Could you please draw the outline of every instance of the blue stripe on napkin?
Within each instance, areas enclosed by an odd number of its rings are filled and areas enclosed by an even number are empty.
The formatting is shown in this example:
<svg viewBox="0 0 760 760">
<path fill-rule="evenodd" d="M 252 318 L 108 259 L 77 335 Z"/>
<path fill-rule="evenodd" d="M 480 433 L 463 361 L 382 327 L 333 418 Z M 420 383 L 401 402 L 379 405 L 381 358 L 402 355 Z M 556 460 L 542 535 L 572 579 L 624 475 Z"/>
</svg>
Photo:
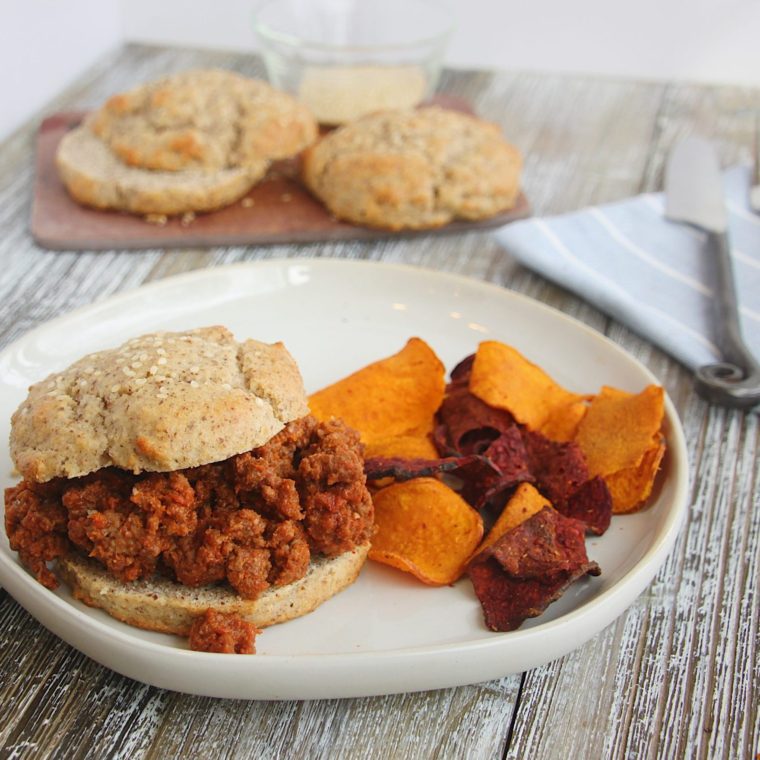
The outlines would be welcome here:
<svg viewBox="0 0 760 760">
<path fill-rule="evenodd" d="M 648 339 L 692 369 L 721 359 L 714 323 L 713 291 L 705 233 L 686 225 L 672 223 L 665 219 L 663 194 L 644 194 L 625 201 L 590 208 L 557 217 L 535 218 L 505 226 L 495 233 L 498 242 L 524 265 L 574 292 Z M 744 338 L 756 357 L 760 357 L 760 216 L 753 213 L 747 203 L 752 174 L 751 167 L 739 166 L 724 173 L 724 184 L 734 269 Z"/>
</svg>

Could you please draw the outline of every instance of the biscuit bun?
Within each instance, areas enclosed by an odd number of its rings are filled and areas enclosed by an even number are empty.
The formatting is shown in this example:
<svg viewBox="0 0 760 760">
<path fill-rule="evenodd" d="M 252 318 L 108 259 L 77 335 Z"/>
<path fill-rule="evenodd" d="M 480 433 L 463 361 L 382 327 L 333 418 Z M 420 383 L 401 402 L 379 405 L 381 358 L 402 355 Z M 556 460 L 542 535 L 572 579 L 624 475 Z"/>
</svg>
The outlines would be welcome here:
<svg viewBox="0 0 760 760">
<path fill-rule="evenodd" d="M 211 211 L 231 204 L 246 194 L 255 183 L 263 177 L 268 167 L 266 160 L 243 168 L 237 167 L 210 172 L 197 169 L 183 172 L 146 170 L 124 164 L 85 126 L 80 126 L 66 134 L 59 145 L 56 157 L 57 172 L 73 198 L 81 204 L 98 209 L 115 209 L 137 214 L 173 215 L 182 213 Z"/>
<path fill-rule="evenodd" d="M 355 581 L 367 557 L 369 542 L 334 557 L 313 558 L 306 576 L 289 584 L 268 589 L 254 600 L 243 599 L 227 586 L 191 588 L 163 578 L 155 578 L 127 583 L 120 582 L 95 563 L 75 553 L 58 560 L 58 573 L 71 588 L 73 596 L 89 606 L 102 609 L 111 616 L 130 625 L 149 630 L 186 636 L 194 619 L 209 609 L 223 613 L 232 613 L 261 628 L 284 622 L 307 614 Z"/>
<path fill-rule="evenodd" d="M 39 483 L 58 477 L 75 478 L 111 465 L 135 472 L 165 472 L 216 462 L 264 444 L 288 423 L 309 413 L 303 382 L 296 364 L 281 342 L 269 345 L 250 339 L 239 344 L 225 327 L 215 326 L 179 333 L 156 333 L 134 338 L 118 348 L 91 354 L 30 387 L 28 398 L 13 415 L 10 440 L 11 456 L 23 478 Z"/>
<path fill-rule="evenodd" d="M 317 137 L 317 124 L 307 109 L 293 98 L 261 81 L 224 70 L 213 69 L 178 72 L 112 97 L 62 140 L 56 158 L 59 175 L 73 197 L 79 202 L 100 209 L 114 209 L 143 214 L 173 214 L 212 210 L 232 203 L 263 178 L 271 162 L 296 155 Z"/>
<path fill-rule="evenodd" d="M 515 205 L 519 190 L 521 159 L 519 152 L 504 139 L 498 126 L 465 114 L 435 107 L 413 110 L 384 111 L 367 116 L 337 129 L 306 150 L 302 163 L 302 177 L 308 187 L 338 218 L 369 226 L 395 230 L 437 227 L 457 219 L 476 220 L 486 218 Z"/>
</svg>

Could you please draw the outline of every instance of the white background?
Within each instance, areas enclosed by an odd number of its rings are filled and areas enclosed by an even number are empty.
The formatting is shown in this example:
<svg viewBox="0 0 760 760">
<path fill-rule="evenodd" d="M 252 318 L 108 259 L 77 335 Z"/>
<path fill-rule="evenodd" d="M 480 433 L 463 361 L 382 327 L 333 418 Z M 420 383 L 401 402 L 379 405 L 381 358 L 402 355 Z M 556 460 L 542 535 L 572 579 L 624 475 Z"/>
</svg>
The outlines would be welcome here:
<svg viewBox="0 0 760 760">
<path fill-rule="evenodd" d="M 446 63 L 453 66 L 569 72 L 641 79 L 692 81 L 760 86 L 760 0 L 440 0 L 451 7 L 458 22 Z M 3 16 L 0 31 L 0 64 L 3 108 L 0 112 L 0 139 L 41 109 L 49 99 L 105 53 L 127 40 L 252 51 L 257 47 L 250 22 L 257 0 L 2 0 Z"/>
</svg>

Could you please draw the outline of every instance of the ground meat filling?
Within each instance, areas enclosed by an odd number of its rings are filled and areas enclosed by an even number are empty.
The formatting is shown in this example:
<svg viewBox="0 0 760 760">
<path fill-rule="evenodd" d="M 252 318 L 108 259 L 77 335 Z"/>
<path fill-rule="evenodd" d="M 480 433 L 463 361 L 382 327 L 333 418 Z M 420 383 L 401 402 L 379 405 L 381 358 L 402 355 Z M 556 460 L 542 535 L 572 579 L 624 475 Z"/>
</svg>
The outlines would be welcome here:
<svg viewBox="0 0 760 760">
<path fill-rule="evenodd" d="M 305 575 L 312 553 L 335 556 L 369 540 L 373 527 L 372 502 L 365 485 L 362 454 L 357 434 L 338 420 L 321 424 L 310 416 L 290 423 L 264 446 L 221 462 L 174 472 L 136 475 L 110 467 L 74 480 L 59 479 L 39 485 L 25 481 L 5 491 L 5 524 L 11 547 L 42 584 L 53 589 L 58 583 L 46 563 L 77 548 L 98 561 L 120 580 L 131 581 L 161 572 L 191 587 L 226 581 L 243 597 L 253 599 L 270 586 L 287 584 Z"/>
<path fill-rule="evenodd" d="M 191 650 L 218 653 L 255 654 L 255 638 L 260 631 L 252 623 L 248 622 L 236 615 L 221 613 L 210 609 L 194 620 L 189 633 L 189 646 Z"/>
</svg>

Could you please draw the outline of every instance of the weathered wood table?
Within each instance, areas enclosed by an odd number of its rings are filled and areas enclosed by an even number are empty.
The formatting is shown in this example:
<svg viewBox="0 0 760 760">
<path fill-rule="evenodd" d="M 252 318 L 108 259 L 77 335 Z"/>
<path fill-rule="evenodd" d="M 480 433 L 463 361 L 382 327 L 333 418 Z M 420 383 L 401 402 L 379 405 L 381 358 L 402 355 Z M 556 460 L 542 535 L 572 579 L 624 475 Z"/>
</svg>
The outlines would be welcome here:
<svg viewBox="0 0 760 760">
<path fill-rule="evenodd" d="M 54 637 L 0 589 L 0 757 L 202 757 L 401 757 L 628 758 L 661 757 L 753 758 L 760 750 L 758 600 L 760 512 L 758 416 L 708 406 L 694 394 L 689 373 L 646 342 L 575 297 L 514 264 L 485 232 L 390 242 L 171 251 L 49 253 L 35 247 L 28 233 L 35 119 L 0 146 L 0 341 L 4 345 L 50 318 L 113 293 L 178 272 L 236 262 L 291 256 L 325 256 L 393 261 L 465 274 L 520 291 L 570 314 L 609 336 L 650 367 L 666 386 L 682 418 L 691 454 L 690 517 L 670 558 L 645 593 L 617 621 L 577 651 L 546 666 L 494 682 L 433 692 L 362 699 L 279 703 L 218 700 L 189 696 L 142 685 L 105 669 Z M 526 156 L 525 188 L 537 214 L 559 212 L 660 188 L 664 158 L 676 138 L 695 131 L 715 139 L 726 163 L 750 159 L 760 92 L 734 88 L 624 82 L 596 78 L 484 72 L 446 72 L 440 89 L 469 99 L 480 114 L 500 123 Z M 260 61 L 248 56 L 129 45 L 88 73 L 44 111 L 94 107 L 110 94 L 157 75 L 193 66 L 221 65 L 252 75 L 262 75 Z"/>
</svg>

